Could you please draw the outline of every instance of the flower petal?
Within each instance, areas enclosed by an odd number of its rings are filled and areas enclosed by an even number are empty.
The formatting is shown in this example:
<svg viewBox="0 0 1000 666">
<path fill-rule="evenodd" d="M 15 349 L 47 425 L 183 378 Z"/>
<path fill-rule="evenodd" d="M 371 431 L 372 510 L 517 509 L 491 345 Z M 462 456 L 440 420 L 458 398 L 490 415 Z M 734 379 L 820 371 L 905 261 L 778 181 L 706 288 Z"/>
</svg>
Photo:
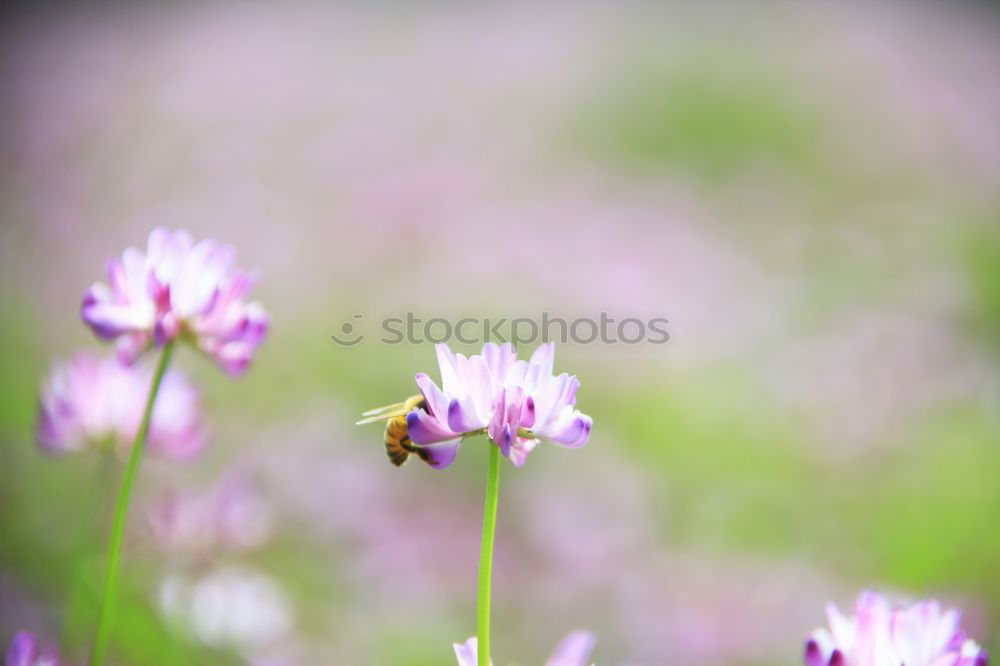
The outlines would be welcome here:
<svg viewBox="0 0 1000 666">
<path fill-rule="evenodd" d="M 451 440 L 435 444 L 425 445 L 419 446 L 418 455 L 433 468 L 438 469 L 442 469 L 447 467 L 454 461 L 460 446 L 461 438 Z"/>
<path fill-rule="evenodd" d="M 457 361 L 455 356 L 446 343 L 440 343 L 435 346 L 441 376 L 442 388 L 445 393 L 451 395 L 459 391 L 462 388 L 457 375 Z"/>
<path fill-rule="evenodd" d="M 517 467 L 523 466 L 527 459 L 528 455 L 538 444 L 538 439 L 517 438 L 512 445 L 509 457 L 512 463 Z"/>
<path fill-rule="evenodd" d="M 506 457 L 510 457 L 512 443 L 514 438 L 513 433 L 509 424 L 505 424 L 500 434 L 499 440 L 495 442 L 500 448 L 502 454 Z"/>
<path fill-rule="evenodd" d="M 443 393 L 426 373 L 417 373 L 415 378 L 419 389 L 427 404 L 429 412 L 439 419 L 447 418 L 449 401 Z"/>
<path fill-rule="evenodd" d="M 433 444 L 456 438 L 456 433 L 448 429 L 439 421 L 428 413 L 421 410 L 413 410 L 407 416 L 407 424 L 409 436 L 414 443 L 422 445 Z"/>
<path fill-rule="evenodd" d="M 577 411 L 572 413 L 570 417 L 561 419 L 549 429 L 535 431 L 540 435 L 553 442 L 569 448 L 578 448 L 584 446 L 589 439 L 592 421 L 589 417 Z"/>
<path fill-rule="evenodd" d="M 554 363 L 554 343 L 551 342 L 540 345 L 533 353 L 529 361 L 529 365 L 538 367 L 541 375 L 547 377 L 552 375 Z"/>
<path fill-rule="evenodd" d="M 100 300 L 96 294 L 100 292 L 104 285 L 94 285 L 85 293 L 81 308 L 81 318 L 94 332 L 101 339 L 109 340 L 127 332 L 149 328 L 153 323 L 148 313 L 128 306 L 115 304 L 105 300 Z"/>
<path fill-rule="evenodd" d="M 822 648 L 818 640 L 814 637 L 808 640 L 805 647 L 804 656 L 805 666 L 826 666 L 826 659 Z"/>
<path fill-rule="evenodd" d="M 536 419 L 536 414 L 535 405 L 533 397 L 528 396 L 525 401 L 521 416 L 521 427 L 528 429 L 532 428 L 534 426 Z"/>
<path fill-rule="evenodd" d="M 479 430 L 482 426 L 479 422 L 470 400 L 467 396 L 464 400 L 453 399 L 448 406 L 447 413 L 448 426 L 453 433 L 467 433 Z"/>
<path fill-rule="evenodd" d="M 586 666 L 596 641 L 595 637 L 587 631 L 577 630 L 571 632 L 561 640 L 544 666 Z"/>
<path fill-rule="evenodd" d="M 15 634 L 6 656 L 6 666 L 32 666 L 34 660 L 37 655 L 38 649 L 37 642 L 34 636 L 28 632 L 24 631 L 20 631 Z"/>
<path fill-rule="evenodd" d="M 453 646 L 458 663 L 458 666 L 477 666 L 477 658 L 478 643 L 476 637 L 471 637 L 464 643 L 454 643 Z"/>
</svg>

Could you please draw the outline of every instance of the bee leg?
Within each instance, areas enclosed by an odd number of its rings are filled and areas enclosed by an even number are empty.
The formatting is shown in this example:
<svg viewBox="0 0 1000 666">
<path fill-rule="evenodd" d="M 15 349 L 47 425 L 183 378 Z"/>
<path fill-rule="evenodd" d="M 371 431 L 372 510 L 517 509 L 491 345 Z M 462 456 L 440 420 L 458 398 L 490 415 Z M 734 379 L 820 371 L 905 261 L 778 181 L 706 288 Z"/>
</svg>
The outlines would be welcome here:
<svg viewBox="0 0 1000 666">
<path fill-rule="evenodd" d="M 431 456 L 429 452 L 425 448 L 417 446 L 412 445 L 412 450 L 411 452 L 418 456 L 422 460 L 426 463 L 430 465 L 431 463 Z"/>
</svg>

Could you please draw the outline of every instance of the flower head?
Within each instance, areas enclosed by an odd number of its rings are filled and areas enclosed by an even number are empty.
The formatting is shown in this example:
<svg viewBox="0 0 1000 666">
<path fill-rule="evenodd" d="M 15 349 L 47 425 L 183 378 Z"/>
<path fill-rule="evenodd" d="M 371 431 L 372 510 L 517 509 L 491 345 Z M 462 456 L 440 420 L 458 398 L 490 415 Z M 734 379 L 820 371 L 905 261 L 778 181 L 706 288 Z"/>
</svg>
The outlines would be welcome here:
<svg viewBox="0 0 1000 666">
<path fill-rule="evenodd" d="M 107 262 L 108 283 L 95 283 L 85 292 L 81 308 L 81 317 L 102 340 L 116 340 L 120 358 L 130 363 L 152 346 L 161 346 L 179 336 L 215 358 L 223 369 L 232 374 L 240 374 L 245 370 L 256 348 L 264 339 L 269 322 L 260 303 L 244 301 L 254 282 L 248 274 L 233 268 L 235 253 L 232 247 L 209 239 L 194 243 L 187 232 L 156 228 L 150 234 L 145 252 L 132 248 L 126 249 L 121 258 Z"/>
<path fill-rule="evenodd" d="M 161 610 L 170 621 L 191 631 L 207 645 L 234 648 L 246 656 L 256 654 L 280 642 L 293 632 L 294 619 L 293 607 L 283 589 L 268 575 L 255 569 L 234 565 L 223 565 L 206 573 L 192 576 L 171 574 L 160 583 L 159 602 Z"/>
<path fill-rule="evenodd" d="M 518 360 L 512 345 L 487 343 L 480 354 L 467 357 L 452 352 L 445 343 L 436 346 L 442 385 L 440 389 L 426 373 L 416 374 L 417 384 L 426 401 L 427 410 L 413 410 L 407 417 L 409 435 L 413 442 L 432 451 L 432 466 L 445 467 L 453 460 L 463 436 L 485 432 L 516 465 L 521 466 L 530 452 L 541 439 L 572 448 L 583 446 L 590 437 L 591 419 L 574 408 L 579 381 L 569 374 L 553 375 L 554 344 L 546 343 L 537 348 L 529 361 Z"/>
<path fill-rule="evenodd" d="M 97 447 L 109 443 L 122 447 L 130 445 L 139 429 L 152 377 L 152 369 L 144 365 L 125 366 L 113 357 L 100 358 L 88 353 L 80 353 L 67 362 L 56 365 L 41 389 L 37 433 L 37 440 L 44 451 L 51 453 L 65 453 Z M 200 415 L 198 393 L 178 371 L 168 371 L 163 378 L 152 416 L 148 438 L 150 449 L 168 457 L 186 459 L 199 452 L 205 440 Z"/>
<path fill-rule="evenodd" d="M 546 662 L 544 666 L 586 666 L 596 641 L 593 635 L 586 631 L 574 630 L 562 639 Z M 477 666 L 477 656 L 478 642 L 476 637 L 471 637 L 464 643 L 455 643 L 453 646 L 459 666 Z"/>
<path fill-rule="evenodd" d="M 7 652 L 5 662 L 6 666 L 60 666 L 60 661 L 58 656 L 54 651 L 42 650 L 39 645 L 37 638 L 31 633 L 24 631 L 19 631 L 13 638 Z"/>
<path fill-rule="evenodd" d="M 271 536 L 273 524 L 273 510 L 254 484 L 248 479 L 235 473 L 224 477 L 204 493 L 174 492 L 156 504 L 149 515 L 154 534 L 166 551 L 178 556 L 197 558 L 208 558 L 224 552 L 250 551 L 264 544 Z"/>
<path fill-rule="evenodd" d="M 810 636 L 805 649 L 805 666 L 986 666 L 988 659 L 987 653 L 965 635 L 959 625 L 960 615 L 956 610 L 942 611 L 940 604 L 934 600 L 920 601 L 908 607 L 892 608 L 886 598 L 872 591 L 865 591 L 858 599 L 855 616 L 845 617 L 832 603 L 827 607 L 830 629 L 818 629 Z"/>
</svg>

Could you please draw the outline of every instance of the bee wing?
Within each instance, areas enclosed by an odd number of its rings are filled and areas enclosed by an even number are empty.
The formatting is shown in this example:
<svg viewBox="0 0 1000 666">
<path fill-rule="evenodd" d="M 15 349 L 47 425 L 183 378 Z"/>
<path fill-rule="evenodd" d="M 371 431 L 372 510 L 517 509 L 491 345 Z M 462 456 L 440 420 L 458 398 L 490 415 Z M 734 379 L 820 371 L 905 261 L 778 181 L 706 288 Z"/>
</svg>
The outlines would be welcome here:
<svg viewBox="0 0 1000 666">
<path fill-rule="evenodd" d="M 355 425 L 365 425 L 381 421 L 384 421 L 400 415 L 406 414 L 408 412 L 400 411 L 399 412 L 395 412 L 364 418 L 356 422 Z"/>
<path fill-rule="evenodd" d="M 361 415 L 364 417 L 370 417 L 379 415 L 392 411 L 397 411 L 404 406 L 405 402 L 398 402 L 392 404 L 376 408 L 366 411 Z"/>
<path fill-rule="evenodd" d="M 382 410 L 372 410 L 379 412 L 362 419 L 356 422 L 356 425 L 364 425 L 380 421 L 384 421 L 398 416 L 407 414 L 410 410 L 405 409 L 402 405 L 394 405 L 392 411 L 382 411 L 390 408 L 382 408 Z"/>
</svg>

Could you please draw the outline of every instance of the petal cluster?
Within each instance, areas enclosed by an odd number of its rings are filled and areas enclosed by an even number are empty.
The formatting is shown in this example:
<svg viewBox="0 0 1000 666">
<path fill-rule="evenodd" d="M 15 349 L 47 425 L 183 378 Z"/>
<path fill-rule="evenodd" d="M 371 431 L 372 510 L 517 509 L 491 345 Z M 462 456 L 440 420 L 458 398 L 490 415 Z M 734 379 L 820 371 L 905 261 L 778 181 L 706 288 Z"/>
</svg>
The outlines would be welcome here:
<svg viewBox="0 0 1000 666">
<path fill-rule="evenodd" d="M 467 357 L 459 353 L 453 353 L 445 343 L 436 346 L 441 382 L 440 388 L 426 373 L 416 374 L 416 381 L 427 405 L 427 410 L 415 410 L 406 417 L 410 436 L 416 444 L 431 448 L 433 465 L 446 467 L 453 459 L 463 436 L 485 432 L 516 465 L 523 464 L 529 452 L 542 440 L 573 448 L 583 446 L 589 439 L 591 419 L 575 408 L 579 379 L 567 374 L 553 375 L 554 344 L 542 344 L 527 361 L 519 360 L 511 344 L 498 345 L 487 343 L 480 354 Z"/>
<path fill-rule="evenodd" d="M 209 239 L 194 243 L 187 232 L 157 228 L 150 233 L 145 253 L 133 247 L 125 250 L 121 258 L 108 261 L 106 283 L 95 283 L 85 292 L 81 308 L 81 317 L 100 339 L 116 341 L 119 356 L 130 363 L 148 349 L 182 336 L 213 357 L 230 374 L 242 374 L 266 334 L 269 319 L 259 302 L 245 302 L 253 283 L 249 275 L 233 267 L 235 253 L 232 247 Z"/>
<path fill-rule="evenodd" d="M 230 473 L 204 492 L 186 492 L 174 491 L 155 504 L 150 513 L 150 523 L 155 537 L 168 552 L 178 557 L 196 559 L 211 559 L 220 554 L 253 550 L 266 543 L 272 534 L 274 521 L 273 510 L 255 484 L 243 476 Z"/>
<path fill-rule="evenodd" d="M 596 642 L 594 636 L 586 631 L 574 630 L 562 639 L 546 662 L 544 666 L 587 666 L 590 655 Z M 457 643 L 453 644 L 458 666 L 478 666 L 478 659 L 477 654 L 478 642 L 476 637 L 472 637 L 463 643 Z"/>
<path fill-rule="evenodd" d="M 60 661 L 56 652 L 42 649 L 36 637 L 31 633 L 24 631 L 19 631 L 13 638 L 7 652 L 5 662 L 5 666 L 60 666 Z"/>
<path fill-rule="evenodd" d="M 41 448 L 48 453 L 67 453 L 110 444 L 120 447 L 130 446 L 139 429 L 152 379 L 153 369 L 143 364 L 126 366 L 112 356 L 102 358 L 86 353 L 80 353 L 67 362 L 55 365 L 41 389 L 36 437 Z M 177 371 L 170 370 L 164 375 L 152 415 L 148 437 L 149 449 L 168 458 L 189 459 L 200 451 L 205 439 L 197 390 Z"/>
<path fill-rule="evenodd" d="M 987 666 L 988 654 L 972 640 L 967 638 L 960 626 L 960 613 L 955 610 L 943 610 L 936 600 L 919 601 L 908 607 L 893 608 L 885 597 L 868 590 L 859 597 L 854 616 L 845 616 L 832 604 L 827 607 L 829 628 L 820 628 L 813 632 L 806 644 L 805 653 L 805 666 Z"/>
<path fill-rule="evenodd" d="M 170 621 L 191 631 L 206 644 L 222 648 L 232 648 L 247 656 L 256 654 L 281 641 L 293 632 L 294 614 L 292 604 L 279 584 L 269 575 L 249 567 L 227 564 L 207 572 L 191 575 L 173 574 L 165 578 L 160 587 L 159 600 L 161 610 Z"/>
</svg>

